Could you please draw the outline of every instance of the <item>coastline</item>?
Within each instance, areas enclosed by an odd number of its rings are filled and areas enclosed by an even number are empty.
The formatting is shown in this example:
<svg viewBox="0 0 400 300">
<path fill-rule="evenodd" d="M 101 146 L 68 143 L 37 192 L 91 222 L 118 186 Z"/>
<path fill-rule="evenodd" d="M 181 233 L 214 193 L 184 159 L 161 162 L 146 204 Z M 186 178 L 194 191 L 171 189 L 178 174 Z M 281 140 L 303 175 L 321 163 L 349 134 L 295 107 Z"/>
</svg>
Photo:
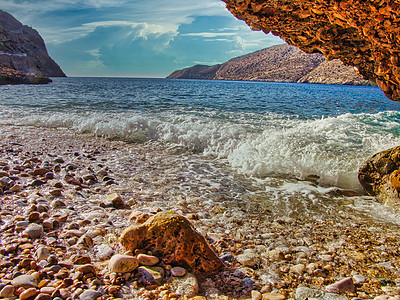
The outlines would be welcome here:
<svg viewBox="0 0 400 300">
<path fill-rule="evenodd" d="M 395 285 L 399 284 L 400 255 L 398 251 L 399 226 L 382 223 L 345 214 L 339 219 L 335 218 L 301 215 L 293 217 L 249 209 L 241 195 L 240 185 L 234 191 L 220 183 L 226 181 L 222 172 L 220 178 L 197 178 L 195 173 L 185 177 L 181 172 L 187 158 L 178 148 L 163 148 L 150 142 L 139 144 L 132 144 L 72 133 L 68 130 L 10 126 L 0 126 L 1 137 L 0 160 L 3 171 L 20 187 L 1 195 L 1 220 L 2 260 L 20 261 L 30 256 L 43 244 L 51 247 L 58 260 L 70 263 L 73 255 L 88 255 L 99 272 L 97 286 L 90 279 L 87 288 L 99 288 L 110 285 L 106 270 L 108 261 L 99 259 L 95 248 L 106 243 L 117 253 L 121 253 L 118 238 L 122 230 L 129 225 L 129 216 L 134 209 L 151 214 L 159 210 L 175 212 L 188 218 L 200 233 L 208 237 L 219 257 L 231 257 L 225 261 L 228 269 L 200 283 L 200 294 L 209 299 L 250 298 L 251 291 L 258 291 L 264 294 L 280 294 L 287 298 L 295 298 L 295 290 L 301 286 L 322 290 L 342 278 L 360 275 L 365 279 L 357 283 L 355 292 L 344 293 L 349 298 L 373 298 L 382 294 L 397 295 L 399 291 Z M 61 223 L 59 228 L 45 231 L 42 238 L 30 241 L 22 235 L 16 223 L 29 220 L 29 215 L 40 205 L 47 207 L 42 223 L 48 219 L 67 218 L 67 222 Z M 65 179 L 67 169 L 78 177 L 93 174 L 100 178 L 100 173 L 106 169 L 108 180 L 101 179 L 91 184 L 68 184 Z M 29 175 L 29 168 L 43 167 L 47 163 L 53 169 L 58 164 L 61 172 L 53 172 L 54 178 L 43 179 L 40 175 Z M 116 209 L 105 204 L 107 195 L 118 193 L 127 205 L 129 209 Z M 0 275 L 3 284 L 7 282 L 7 273 L 12 274 L 17 271 L 16 265 L 9 265 Z M 93 240 L 92 247 L 79 242 L 78 232 L 84 233 Z M 131 286 L 126 295 L 138 293 L 145 296 L 149 291 Z M 207 170 L 210 166 L 199 160 L 197 168 Z M 13 251 L 6 252 L 11 245 L 17 245 Z M 55 245 L 49 242 L 50 237 L 56 239 Z M 182 165 L 175 165 L 177 159 L 183 161 Z M 70 228 L 72 224 L 78 224 L 78 228 Z M 161 158 L 160 152 L 169 153 Z M 169 174 L 165 178 L 159 174 Z M 14 168 L 19 165 L 27 168 Z"/>
</svg>

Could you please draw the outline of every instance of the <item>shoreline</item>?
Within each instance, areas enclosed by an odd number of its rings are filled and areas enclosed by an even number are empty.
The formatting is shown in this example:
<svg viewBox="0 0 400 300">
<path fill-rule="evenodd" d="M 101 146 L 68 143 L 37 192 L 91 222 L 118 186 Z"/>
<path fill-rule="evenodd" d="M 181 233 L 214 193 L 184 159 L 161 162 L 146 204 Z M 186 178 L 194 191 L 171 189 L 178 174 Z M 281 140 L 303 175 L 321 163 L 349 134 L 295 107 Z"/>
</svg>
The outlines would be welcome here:
<svg viewBox="0 0 400 300">
<path fill-rule="evenodd" d="M 209 299 L 247 298 L 251 298 L 251 291 L 258 291 L 264 294 L 280 294 L 288 298 L 294 298 L 296 289 L 300 286 L 321 290 L 342 278 L 357 275 L 365 276 L 365 280 L 356 284 L 356 291 L 345 294 L 349 298 L 358 297 L 368 299 L 384 294 L 398 295 L 400 290 L 390 284 L 400 285 L 400 255 L 398 251 L 399 226 L 357 219 L 352 215 L 343 215 L 341 219 L 318 220 L 312 216 L 300 215 L 296 218 L 283 215 L 255 213 L 247 209 L 241 195 L 240 184 L 233 190 L 223 185 L 223 173 L 216 177 L 197 177 L 196 170 L 184 176 L 181 171 L 185 167 L 192 168 L 185 155 L 178 149 L 158 149 L 159 145 L 146 144 L 130 144 L 73 133 L 68 130 L 10 126 L 0 126 L 0 131 L 3 139 L 0 143 L 1 167 L 20 189 L 1 195 L 2 245 L 2 260 L 12 257 L 17 261 L 32 254 L 42 245 L 52 245 L 47 241 L 52 237 L 57 239 L 57 247 L 52 246 L 59 261 L 70 261 L 71 255 L 88 255 L 99 270 L 99 284 L 83 283 L 102 291 L 107 284 L 106 260 L 99 259 L 95 248 L 106 243 L 115 253 L 121 253 L 118 238 L 122 230 L 129 225 L 129 216 L 133 210 L 151 213 L 161 210 L 175 212 L 188 218 L 197 230 L 211 242 L 219 257 L 230 256 L 226 270 L 201 282 L 199 294 Z M 28 221 L 29 215 L 41 205 L 48 208 L 41 217 L 43 221 L 66 216 L 68 221 L 55 230 L 47 230 L 40 239 L 29 241 L 16 226 L 17 222 Z M 94 182 L 77 185 L 67 183 L 65 177 L 67 169 L 77 178 L 92 174 L 99 176 L 105 169 L 108 179 Z M 130 209 L 115 209 L 107 204 L 106 196 L 117 192 Z M 40 175 L 30 175 L 29 172 L 46 165 L 52 168 L 54 178 L 43 179 Z M 24 245 L 31 244 L 29 253 L 16 249 L 9 253 L 4 250 L 12 244 Z M 91 238 L 93 243 L 91 247 L 80 243 L 80 232 Z M 206 170 L 211 167 L 199 159 L 197 169 Z M 14 167 L 30 160 L 30 167 L 25 166 L 26 170 Z M 9 274 L 15 273 L 17 269 L 15 265 L 7 267 Z M 0 278 L 3 283 L 8 280 L 6 273 L 2 271 Z M 164 157 L 157 156 L 156 151 L 170 153 Z M 71 224 L 78 224 L 78 229 L 71 229 Z M 57 164 L 61 168 L 58 173 L 54 168 Z M 134 292 L 131 286 L 127 295 Z M 181 161 L 182 165 L 176 165 L 177 160 Z"/>
</svg>

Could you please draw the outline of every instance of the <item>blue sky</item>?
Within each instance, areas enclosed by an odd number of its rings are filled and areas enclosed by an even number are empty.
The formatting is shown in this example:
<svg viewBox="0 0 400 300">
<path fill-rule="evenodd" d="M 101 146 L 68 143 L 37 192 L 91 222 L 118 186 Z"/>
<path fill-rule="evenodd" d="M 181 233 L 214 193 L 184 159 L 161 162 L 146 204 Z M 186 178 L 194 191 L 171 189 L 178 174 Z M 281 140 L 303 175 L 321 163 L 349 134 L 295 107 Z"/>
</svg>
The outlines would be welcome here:
<svg viewBox="0 0 400 300">
<path fill-rule="evenodd" d="M 219 0 L 144 0 L 140 1 L 116 0 L 0 0 L 0 8 L 10 13 L 24 24 L 31 26 L 39 31 L 46 43 L 49 53 L 69 76 L 118 76 L 141 77 L 164 77 L 175 70 L 198 64 L 205 64 L 209 65 L 224 62 L 232 58 L 283 42 L 279 38 L 259 32 L 254 32 L 242 21 L 238 20 L 226 10 L 223 2 Z"/>
</svg>

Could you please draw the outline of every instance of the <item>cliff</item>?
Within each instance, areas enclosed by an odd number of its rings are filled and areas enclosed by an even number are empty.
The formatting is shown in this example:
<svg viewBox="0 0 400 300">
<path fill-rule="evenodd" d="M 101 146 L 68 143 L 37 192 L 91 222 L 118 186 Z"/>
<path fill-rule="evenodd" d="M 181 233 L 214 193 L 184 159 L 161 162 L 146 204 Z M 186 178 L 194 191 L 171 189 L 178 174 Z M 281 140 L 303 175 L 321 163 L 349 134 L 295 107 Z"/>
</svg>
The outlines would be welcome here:
<svg viewBox="0 0 400 300">
<path fill-rule="evenodd" d="M 365 85 L 369 83 L 357 75 L 353 67 L 346 67 L 339 61 L 327 62 L 322 54 L 307 54 L 303 52 L 296 47 L 285 44 L 271 47 L 232 59 L 222 65 L 206 66 L 199 65 L 174 72 L 167 78 L 193 79 L 243 80 L 279 82 L 299 82 L 318 83 L 341 84 L 352 84 Z"/>
<path fill-rule="evenodd" d="M 15 83 L 44 83 L 46 77 L 66 77 L 64 73 L 54 60 L 48 54 L 44 41 L 37 31 L 27 26 L 25 26 L 8 13 L 0 10 L 0 64 L 1 70 L 0 74 L 1 78 L 0 83 L 13 83 L 13 78 L 19 78 Z M 28 82 L 30 78 L 35 78 L 32 82 Z M 25 78 L 21 82 L 21 78 Z M 44 78 L 42 81 L 40 78 Z"/>
<path fill-rule="evenodd" d="M 400 101 L 400 63 L 399 59 L 400 47 L 400 24 L 399 19 L 400 3 L 390 0 L 375 1 L 347 0 L 247 0 L 223 0 L 228 10 L 239 19 L 243 20 L 254 30 L 259 30 L 279 36 L 289 44 L 297 46 L 302 50 L 308 53 L 322 53 L 328 60 L 339 59 L 346 65 L 355 66 L 364 78 L 376 82 L 389 99 Z"/>
</svg>

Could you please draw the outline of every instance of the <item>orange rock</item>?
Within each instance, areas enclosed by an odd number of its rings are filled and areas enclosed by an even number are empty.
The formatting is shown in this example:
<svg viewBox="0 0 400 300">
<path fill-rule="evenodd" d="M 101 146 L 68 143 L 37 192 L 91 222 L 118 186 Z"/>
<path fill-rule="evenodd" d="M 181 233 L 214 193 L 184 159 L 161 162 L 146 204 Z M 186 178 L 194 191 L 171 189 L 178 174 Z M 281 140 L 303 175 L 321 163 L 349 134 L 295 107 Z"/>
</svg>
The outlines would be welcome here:
<svg viewBox="0 0 400 300">
<path fill-rule="evenodd" d="M 126 228 L 123 232 L 120 238 L 120 242 L 125 249 L 133 252 L 137 249 L 143 249 L 147 251 L 151 251 L 153 255 L 158 256 L 165 264 L 178 265 L 184 267 L 194 273 L 213 273 L 223 268 L 223 263 L 217 256 L 203 236 L 195 230 L 193 226 L 185 217 L 177 215 L 161 212 L 153 216 L 143 224 Z"/>
<path fill-rule="evenodd" d="M 396 170 L 391 173 L 390 178 L 391 185 L 398 191 L 400 191 L 400 170 Z"/>
</svg>

